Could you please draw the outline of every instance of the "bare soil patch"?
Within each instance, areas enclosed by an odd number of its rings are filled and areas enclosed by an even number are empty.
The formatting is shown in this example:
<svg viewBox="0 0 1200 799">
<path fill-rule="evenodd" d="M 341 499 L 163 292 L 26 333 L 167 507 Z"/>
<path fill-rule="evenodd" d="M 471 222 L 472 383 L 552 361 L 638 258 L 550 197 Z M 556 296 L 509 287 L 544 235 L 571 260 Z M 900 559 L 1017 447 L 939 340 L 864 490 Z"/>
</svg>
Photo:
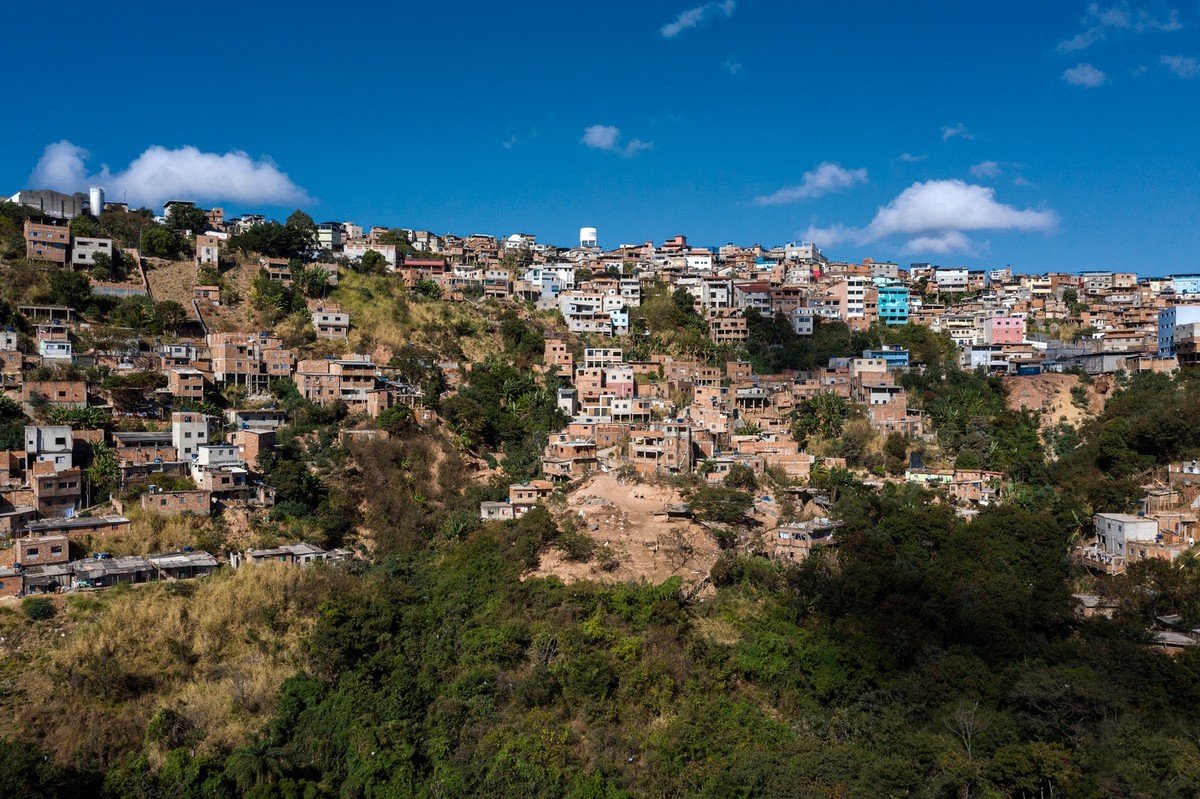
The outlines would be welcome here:
<svg viewBox="0 0 1200 799">
<path fill-rule="evenodd" d="M 686 591 L 705 581 L 720 550 L 707 528 L 690 520 L 682 519 L 669 520 L 660 512 L 669 503 L 682 502 L 679 492 L 667 487 L 643 483 L 622 483 L 614 476 L 602 473 L 594 476 L 568 496 L 566 512 L 573 516 L 576 529 L 591 537 L 598 545 L 598 556 L 585 563 L 568 561 L 560 551 L 552 549 L 542 554 L 540 566 L 530 576 L 556 576 L 568 583 L 578 580 L 594 580 L 607 583 L 643 580 L 659 584 L 672 576 L 680 576 Z"/>
</svg>

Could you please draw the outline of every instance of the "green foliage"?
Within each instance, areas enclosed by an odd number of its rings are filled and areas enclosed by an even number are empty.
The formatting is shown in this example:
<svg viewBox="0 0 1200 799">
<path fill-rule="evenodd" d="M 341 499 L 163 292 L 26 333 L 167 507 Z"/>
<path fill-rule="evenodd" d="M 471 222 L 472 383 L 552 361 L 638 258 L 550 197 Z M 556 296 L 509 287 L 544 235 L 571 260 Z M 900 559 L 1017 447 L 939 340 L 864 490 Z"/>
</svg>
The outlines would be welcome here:
<svg viewBox="0 0 1200 799">
<path fill-rule="evenodd" d="M 504 341 L 506 350 L 512 353 L 516 358 L 519 365 L 526 366 L 540 362 L 543 356 L 545 343 L 543 334 L 535 327 L 521 320 L 515 312 L 509 311 L 501 316 L 500 331 Z"/>
<path fill-rule="evenodd" d="M 126 212 L 125 211 L 107 210 L 101 214 L 98 221 L 106 236 L 110 237 L 114 240 L 114 244 L 120 247 L 134 248 L 139 247 L 144 233 L 157 225 L 150 210 L 143 208 Z"/>
<path fill-rule="evenodd" d="M 1045 477 L 1045 457 L 1037 412 L 1010 410 L 1006 403 L 1006 392 L 1000 378 L 954 369 L 946 370 L 930 368 L 906 372 L 900 380 L 910 393 L 910 403 L 925 411 L 933 423 L 940 444 L 948 451 L 957 453 L 956 465 L 962 468 L 981 468 L 1005 472 L 1015 479 L 1027 483 L 1041 483 Z"/>
<path fill-rule="evenodd" d="M 752 492 L 756 490 L 757 486 L 757 482 L 753 471 L 750 467 L 740 464 L 733 464 L 724 479 L 723 484 L 727 488 L 739 491 Z"/>
<path fill-rule="evenodd" d="M 68 269 L 58 269 L 50 273 L 49 280 L 49 301 L 54 304 L 61 305 L 77 310 L 85 307 L 90 300 L 92 295 L 90 280 L 86 274 Z"/>
<path fill-rule="evenodd" d="M 292 266 L 291 270 L 293 285 L 304 297 L 317 298 L 324 296 L 327 289 L 330 276 L 329 270 L 319 266 L 304 266 L 296 261 Z"/>
<path fill-rule="evenodd" d="M 28 421 L 19 403 L 6 394 L 0 394 L 0 448 L 7 450 L 21 450 L 24 446 L 24 428 Z"/>
<path fill-rule="evenodd" d="M 748 357 L 757 373 L 776 373 L 786 369 L 807 370 L 826 366 L 831 358 L 856 356 L 871 343 L 869 338 L 860 334 L 852 334 L 846 323 L 825 321 L 819 317 L 814 318 L 813 333 L 809 336 L 797 336 L 788 317 L 781 314 L 766 318 L 754 309 L 749 309 L 742 314 L 747 320 L 748 335 L 747 348 Z"/>
<path fill-rule="evenodd" d="M 27 618 L 34 621 L 44 621 L 53 618 L 57 612 L 53 603 L 50 599 L 42 597 L 29 597 L 21 601 L 21 609 Z"/>
<path fill-rule="evenodd" d="M 6 199 L 0 202 L 0 253 L 19 258 L 24 256 L 26 250 L 23 231 L 24 221 L 32 216 L 32 209 L 24 205 L 13 203 Z"/>
<path fill-rule="evenodd" d="M 746 491 L 730 487 L 701 485 L 688 496 L 688 503 L 693 513 L 698 519 L 726 524 L 740 524 L 746 521 L 747 515 L 753 504 L 753 496 Z"/>
<path fill-rule="evenodd" d="M 356 270 L 366 274 L 382 274 L 386 272 L 387 268 L 387 261 L 385 256 L 381 252 L 368 248 L 356 265 Z"/>
<path fill-rule="evenodd" d="M 411 432 L 417 428 L 416 421 L 412 412 L 407 406 L 399 405 L 380 412 L 376 420 L 378 427 L 392 435 L 401 435 Z"/>
<path fill-rule="evenodd" d="M 540 471 L 540 453 L 550 432 L 561 429 L 566 420 L 558 408 L 554 394 L 538 383 L 534 375 L 506 362 L 493 361 L 475 366 L 470 372 L 466 383 L 457 394 L 441 403 L 442 414 L 450 428 L 464 439 L 469 447 L 503 452 L 505 472 L 516 480 L 531 479 Z"/>
<path fill-rule="evenodd" d="M 230 238 L 228 245 L 231 249 L 249 253 L 258 253 L 267 257 L 291 259 L 300 257 L 310 246 L 311 239 L 305 230 L 294 226 L 281 224 L 275 221 L 271 221 L 253 226 L 243 233 Z"/>
<path fill-rule="evenodd" d="M 103 238 L 107 237 L 107 233 L 97 222 L 87 215 L 81 215 L 70 220 L 69 225 L 70 234 L 72 238 Z"/>
<path fill-rule="evenodd" d="M 441 287 L 434 281 L 426 279 L 420 279 L 414 284 L 413 291 L 419 295 L 431 299 L 438 299 L 441 295 Z"/>
<path fill-rule="evenodd" d="M 894 476 L 903 475 L 908 465 L 908 437 L 901 433 L 893 432 L 888 435 L 885 441 L 884 446 L 886 469 L 889 474 Z"/>
<path fill-rule="evenodd" d="M 250 302 L 252 307 L 261 314 L 267 325 L 274 325 L 289 314 L 304 311 L 306 307 L 302 295 L 291 286 L 286 285 L 281 281 L 271 280 L 265 269 L 260 269 L 258 273 L 252 280 Z"/>
<path fill-rule="evenodd" d="M 811 435 L 817 434 L 827 438 L 834 438 L 841 433 L 846 421 L 854 415 L 855 409 L 852 403 L 846 398 L 831 391 L 822 391 L 810 398 L 803 400 L 793 413 L 791 431 L 794 438 L 803 446 Z"/>
<path fill-rule="evenodd" d="M 296 209 L 290 214 L 285 222 L 285 226 L 294 230 L 306 236 L 309 241 L 314 241 L 317 233 L 317 226 L 313 218 L 301 209 Z"/>
<path fill-rule="evenodd" d="M 194 205 L 183 205 L 177 204 L 170 207 L 165 226 L 169 229 L 178 233 L 202 234 L 209 229 L 208 216 L 205 210 Z"/>
<path fill-rule="evenodd" d="M 140 253 L 145 256 L 167 259 L 181 258 L 188 252 L 188 243 L 186 238 L 165 227 L 159 226 L 146 228 L 142 233 L 139 244 Z"/>
</svg>

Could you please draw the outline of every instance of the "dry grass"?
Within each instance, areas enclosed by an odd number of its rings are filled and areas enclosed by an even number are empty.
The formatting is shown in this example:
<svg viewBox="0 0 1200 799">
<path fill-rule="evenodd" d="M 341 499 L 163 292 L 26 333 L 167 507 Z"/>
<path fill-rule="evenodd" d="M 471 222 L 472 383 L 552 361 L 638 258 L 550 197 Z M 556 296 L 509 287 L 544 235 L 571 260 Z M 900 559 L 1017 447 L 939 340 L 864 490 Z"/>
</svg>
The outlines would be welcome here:
<svg viewBox="0 0 1200 799">
<path fill-rule="evenodd" d="M 38 739 L 60 762 L 103 767 L 125 753 L 141 747 L 147 724 L 159 710 L 172 709 L 203 735 L 196 748 L 203 752 L 226 751 L 248 739 L 272 714 L 281 683 L 303 666 L 302 644 L 314 626 L 317 605 L 348 578 L 333 568 L 293 568 L 273 564 L 220 573 L 195 582 L 154 584 L 70 597 L 54 620 L 34 623 L 9 613 L 0 622 L 0 675 L 5 689 L 0 695 L 0 736 Z M 163 753 L 151 747 L 150 756 L 157 760 Z"/>
<path fill-rule="evenodd" d="M 483 360 L 503 349 L 498 335 L 491 333 L 480 308 L 471 303 L 420 299 L 409 294 L 395 276 L 370 276 L 349 272 L 342 275 L 341 283 L 330 299 L 340 304 L 351 316 L 351 331 L 348 349 L 355 351 L 374 351 L 380 360 L 407 345 L 424 346 L 451 358 L 458 349 L 470 360 Z"/>
<path fill-rule="evenodd" d="M 108 552 L 114 555 L 143 555 L 179 550 L 185 547 L 203 548 L 218 556 L 217 548 L 225 543 L 224 528 L 211 518 L 182 515 L 163 515 L 145 511 L 130 502 L 124 514 L 132 523 L 129 534 L 82 537 L 77 540 L 79 548 L 87 552 Z"/>
<path fill-rule="evenodd" d="M 146 270 L 152 298 L 157 302 L 170 300 L 178 302 L 187 309 L 191 309 L 195 281 L 197 273 L 197 269 L 193 261 L 169 261 L 148 258 L 143 260 Z"/>
</svg>

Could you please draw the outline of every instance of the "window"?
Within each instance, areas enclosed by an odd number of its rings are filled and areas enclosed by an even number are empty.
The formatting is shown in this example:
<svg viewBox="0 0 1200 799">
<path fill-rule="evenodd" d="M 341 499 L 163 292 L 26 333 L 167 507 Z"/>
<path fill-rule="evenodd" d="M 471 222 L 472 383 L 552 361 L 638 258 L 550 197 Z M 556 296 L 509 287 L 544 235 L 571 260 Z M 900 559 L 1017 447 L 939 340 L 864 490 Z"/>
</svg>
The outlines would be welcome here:
<svg viewBox="0 0 1200 799">
<path fill-rule="evenodd" d="M 52 546 L 50 551 L 52 555 L 61 555 L 63 552 L 63 546 Z"/>
</svg>

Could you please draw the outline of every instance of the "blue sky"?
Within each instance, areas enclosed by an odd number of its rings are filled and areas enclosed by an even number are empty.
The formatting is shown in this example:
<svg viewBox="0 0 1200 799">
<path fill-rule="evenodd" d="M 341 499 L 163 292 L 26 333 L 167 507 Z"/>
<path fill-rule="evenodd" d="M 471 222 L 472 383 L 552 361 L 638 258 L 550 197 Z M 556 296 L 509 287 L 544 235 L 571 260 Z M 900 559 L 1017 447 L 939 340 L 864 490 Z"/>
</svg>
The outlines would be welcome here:
<svg viewBox="0 0 1200 799">
<path fill-rule="evenodd" d="M 131 8 L 68 2 L 53 19 L 55 53 L 43 36 L 9 37 L 7 54 L 12 124 L 0 129 L 0 193 L 52 183 L 89 183 L 100 171 L 110 199 L 191 195 L 206 203 L 283 215 L 300 203 L 317 218 L 471 233 L 535 232 L 541 240 L 570 245 L 582 224 L 597 226 L 603 246 L 685 234 L 696 244 L 775 244 L 810 235 L 833 257 L 1015 267 L 1024 271 L 1106 268 L 1155 273 L 1194 271 L 1200 233 L 1200 0 L 1181 2 L 829 3 L 685 2 L 525 3 L 248 4 L 206 17 L 196 6 Z M 36 3 L 5 10 L 14 31 L 49 24 Z"/>
</svg>

